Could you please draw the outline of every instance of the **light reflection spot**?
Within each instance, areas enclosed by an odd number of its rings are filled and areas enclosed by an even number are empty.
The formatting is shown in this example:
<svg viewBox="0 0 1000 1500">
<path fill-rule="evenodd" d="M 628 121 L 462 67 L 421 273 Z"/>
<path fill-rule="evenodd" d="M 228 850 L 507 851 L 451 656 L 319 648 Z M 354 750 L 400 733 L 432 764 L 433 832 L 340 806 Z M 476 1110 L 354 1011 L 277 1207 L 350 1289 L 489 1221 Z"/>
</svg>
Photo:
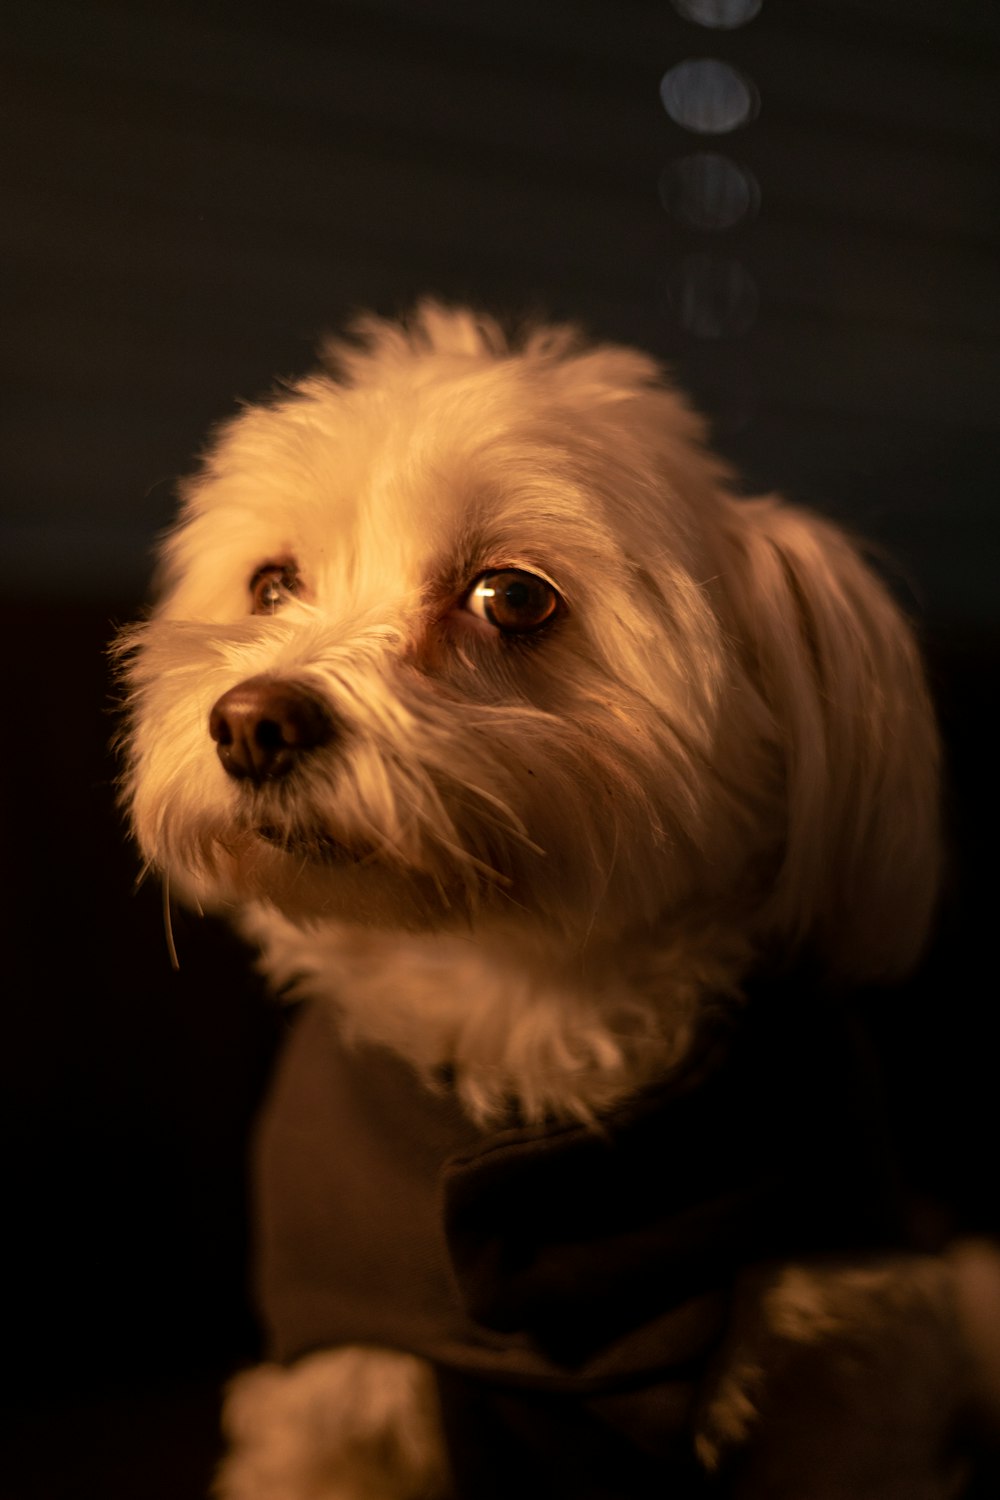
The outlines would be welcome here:
<svg viewBox="0 0 1000 1500">
<path fill-rule="evenodd" d="M 745 266 L 738 260 L 708 252 L 698 252 L 685 257 L 668 276 L 666 289 L 671 310 L 680 326 L 697 338 L 712 339 L 736 337 L 748 331 L 755 321 L 760 299 L 756 282 Z"/>
<path fill-rule="evenodd" d="M 673 0 L 674 9 L 684 18 L 706 27 L 717 29 L 735 29 L 752 20 L 760 11 L 763 0 Z"/>
<path fill-rule="evenodd" d="M 724 230 L 755 214 L 760 202 L 760 189 L 753 174 L 726 156 L 708 152 L 696 152 L 668 164 L 660 174 L 659 189 L 662 205 L 674 219 L 690 228 L 698 230 Z"/>
<path fill-rule="evenodd" d="M 668 114 L 676 123 L 689 130 L 704 134 L 721 134 L 737 129 L 754 119 L 759 109 L 759 97 L 753 81 L 726 62 L 714 58 L 684 59 L 665 73 L 660 84 L 661 100 Z"/>
</svg>

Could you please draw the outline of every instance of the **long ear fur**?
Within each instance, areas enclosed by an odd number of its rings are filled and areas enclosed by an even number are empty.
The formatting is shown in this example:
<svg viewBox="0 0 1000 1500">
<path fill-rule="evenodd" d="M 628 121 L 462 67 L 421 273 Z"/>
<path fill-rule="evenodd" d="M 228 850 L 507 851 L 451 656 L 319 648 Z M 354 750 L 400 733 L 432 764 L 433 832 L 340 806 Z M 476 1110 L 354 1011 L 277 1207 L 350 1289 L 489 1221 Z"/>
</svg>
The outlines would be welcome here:
<svg viewBox="0 0 1000 1500">
<path fill-rule="evenodd" d="M 940 865 L 939 748 L 934 717 L 913 635 L 888 593 L 840 530 L 819 518 L 767 499 L 731 502 L 729 598 L 753 657 L 747 664 L 773 717 L 775 748 L 784 781 L 787 828 L 784 856 L 768 909 L 770 930 L 816 944 L 836 974 L 863 980 L 902 974 L 916 960 L 925 940 L 937 892 Z"/>
</svg>

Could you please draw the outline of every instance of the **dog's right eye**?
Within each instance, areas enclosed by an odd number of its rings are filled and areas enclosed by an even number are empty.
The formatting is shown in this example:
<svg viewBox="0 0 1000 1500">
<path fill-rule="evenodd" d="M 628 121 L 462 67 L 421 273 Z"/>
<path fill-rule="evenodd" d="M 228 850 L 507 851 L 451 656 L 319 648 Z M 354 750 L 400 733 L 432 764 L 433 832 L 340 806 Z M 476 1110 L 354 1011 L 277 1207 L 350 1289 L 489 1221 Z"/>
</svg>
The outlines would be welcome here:
<svg viewBox="0 0 1000 1500">
<path fill-rule="evenodd" d="M 554 618 L 560 607 L 560 598 L 553 586 L 544 578 L 521 569 L 507 568 L 481 574 L 466 596 L 463 606 L 468 612 L 484 620 L 503 633 L 522 635 L 538 630 Z"/>
<path fill-rule="evenodd" d="M 273 614 L 291 596 L 300 591 L 300 581 L 298 571 L 294 563 L 290 561 L 278 562 L 268 562 L 256 570 L 249 583 L 252 613 L 259 615 Z"/>
</svg>

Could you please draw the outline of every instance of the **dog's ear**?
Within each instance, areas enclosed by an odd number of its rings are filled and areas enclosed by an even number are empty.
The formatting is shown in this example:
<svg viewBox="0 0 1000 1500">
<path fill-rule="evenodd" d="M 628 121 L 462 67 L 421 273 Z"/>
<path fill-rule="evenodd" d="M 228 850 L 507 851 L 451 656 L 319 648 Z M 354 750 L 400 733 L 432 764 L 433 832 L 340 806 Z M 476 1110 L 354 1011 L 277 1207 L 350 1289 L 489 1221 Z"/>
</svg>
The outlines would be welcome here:
<svg viewBox="0 0 1000 1500">
<path fill-rule="evenodd" d="M 935 721 L 913 633 L 886 589 L 842 531 L 822 519 L 768 499 L 730 502 L 725 586 L 751 673 L 771 715 L 776 756 L 783 782 L 787 824 L 782 865 L 771 898 L 771 930 L 816 943 L 835 971 L 863 981 L 902 973 L 914 963 L 924 943 L 937 892 L 940 865 L 939 750 Z"/>
</svg>

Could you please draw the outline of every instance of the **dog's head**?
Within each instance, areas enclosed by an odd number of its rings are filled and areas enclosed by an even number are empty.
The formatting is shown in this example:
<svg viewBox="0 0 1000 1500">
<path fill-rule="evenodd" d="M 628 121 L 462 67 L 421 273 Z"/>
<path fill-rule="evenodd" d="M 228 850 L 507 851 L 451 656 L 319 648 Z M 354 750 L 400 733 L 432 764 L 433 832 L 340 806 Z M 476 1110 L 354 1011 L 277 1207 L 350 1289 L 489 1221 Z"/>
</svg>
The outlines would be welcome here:
<svg viewBox="0 0 1000 1500">
<path fill-rule="evenodd" d="M 126 789 L 135 833 L 147 860 L 197 900 L 229 904 L 265 897 L 291 917 L 424 929 L 496 923 L 613 941 L 686 924 L 724 924 L 756 944 L 814 945 L 835 969 L 865 975 L 906 963 L 921 943 L 934 894 L 937 850 L 936 738 L 915 648 L 901 616 L 851 544 L 830 524 L 768 499 L 740 500 L 705 445 L 703 426 L 642 353 L 585 346 L 567 329 L 537 329 L 510 347 L 490 321 L 425 304 L 407 327 L 369 320 L 353 342 L 330 347 L 326 368 L 267 405 L 246 410 L 224 430 L 186 493 L 182 521 L 164 545 L 159 609 L 121 645 L 130 697 Z"/>
</svg>

